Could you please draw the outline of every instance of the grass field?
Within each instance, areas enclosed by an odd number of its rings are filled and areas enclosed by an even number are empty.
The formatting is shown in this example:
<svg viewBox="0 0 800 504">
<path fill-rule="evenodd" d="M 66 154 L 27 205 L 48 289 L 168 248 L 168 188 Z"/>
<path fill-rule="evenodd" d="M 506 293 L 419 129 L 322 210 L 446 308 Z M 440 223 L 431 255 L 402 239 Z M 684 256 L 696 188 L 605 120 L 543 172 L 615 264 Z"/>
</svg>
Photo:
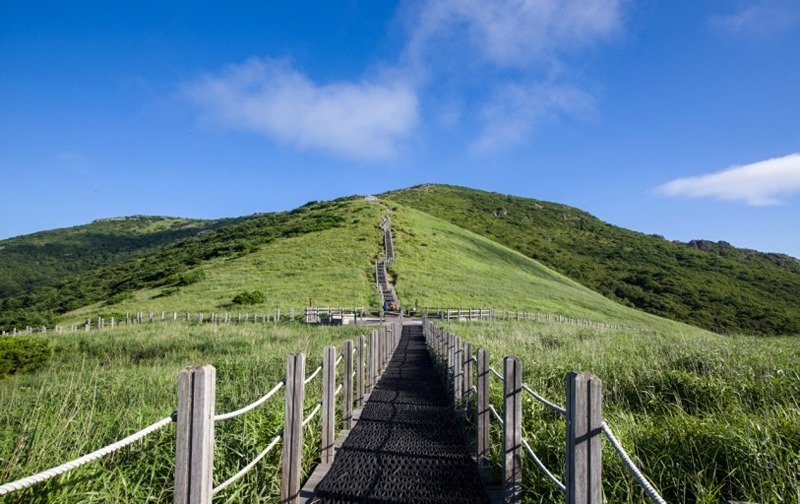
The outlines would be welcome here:
<svg viewBox="0 0 800 504">
<path fill-rule="evenodd" d="M 107 445 L 171 414 L 175 409 L 178 370 L 190 365 L 213 364 L 217 370 L 216 411 L 220 413 L 234 410 L 260 397 L 284 377 L 286 356 L 294 351 L 307 354 L 307 374 L 322 362 L 322 347 L 356 337 L 366 329 L 347 326 L 336 328 L 286 324 L 275 326 L 198 326 L 179 323 L 144 325 L 107 331 L 46 336 L 55 348 L 53 361 L 37 372 L 15 376 L 0 381 L 0 482 L 8 482 L 63 463 Z M 172 500 L 175 440 L 175 428 L 173 423 L 132 446 L 45 483 L 0 498 L 0 502 L 163 502 Z M 218 424 L 216 430 L 215 485 L 233 475 L 265 447 L 283 425 L 283 396 L 281 391 L 265 405 L 243 416 Z M 223 492 L 215 502 L 249 502 L 276 501 L 279 493 L 279 445 L 246 477 Z M 308 471 L 318 458 L 318 419 L 307 426 L 303 469 Z M 306 407 L 310 410 L 320 396 L 318 377 L 308 385 Z"/>
<path fill-rule="evenodd" d="M 290 308 L 300 309 L 309 305 L 309 300 L 316 306 L 351 307 L 378 307 L 379 302 L 374 280 L 374 261 L 382 250 L 382 231 L 378 228 L 383 211 L 381 207 L 358 200 L 346 201 L 348 224 L 344 227 L 304 234 L 275 241 L 261 246 L 258 251 L 245 255 L 214 259 L 197 268 L 202 280 L 186 286 L 139 290 L 131 297 L 113 305 L 99 303 L 64 315 L 59 322 L 65 325 L 76 324 L 101 316 L 122 315 L 139 312 L 234 312 L 251 313 L 279 308 L 285 312 Z M 253 290 L 263 292 L 265 302 L 247 306 L 233 305 L 232 300 L 238 293 Z"/>
<path fill-rule="evenodd" d="M 418 211 L 399 205 L 393 205 L 392 224 L 396 258 L 390 265 L 398 295 L 404 306 L 468 308 L 466 307 L 491 307 L 502 309 L 538 311 L 603 322 L 626 324 L 636 326 L 674 330 L 686 329 L 687 326 L 622 306 L 547 268 L 538 262 L 478 235 Z"/>
<path fill-rule="evenodd" d="M 613 331 L 601 331 L 567 325 L 514 322 L 450 324 L 447 329 L 479 347 L 488 348 L 492 366 L 502 372 L 502 357 L 511 354 L 523 359 L 525 383 L 553 402 L 564 405 L 565 374 L 570 371 L 589 371 L 603 379 L 604 417 L 646 474 L 669 502 L 717 504 L 729 500 L 764 503 L 797 503 L 800 499 L 800 351 L 796 337 L 724 337 L 698 331 L 661 331 L 646 335 Z M 557 474 L 563 474 L 565 425 L 563 418 L 524 396 L 524 433 L 537 455 Z M 604 442 L 603 489 L 608 503 L 636 503 L 647 501 L 608 444 Z M 527 502 L 562 502 L 560 492 L 540 474 L 532 463 L 526 463 L 524 482 Z M 502 393 L 499 381 L 493 379 L 493 401 L 500 408 Z M 500 429 L 494 428 L 494 446 L 499 449 Z M 496 450 L 494 456 L 499 465 L 500 453 Z"/>
</svg>

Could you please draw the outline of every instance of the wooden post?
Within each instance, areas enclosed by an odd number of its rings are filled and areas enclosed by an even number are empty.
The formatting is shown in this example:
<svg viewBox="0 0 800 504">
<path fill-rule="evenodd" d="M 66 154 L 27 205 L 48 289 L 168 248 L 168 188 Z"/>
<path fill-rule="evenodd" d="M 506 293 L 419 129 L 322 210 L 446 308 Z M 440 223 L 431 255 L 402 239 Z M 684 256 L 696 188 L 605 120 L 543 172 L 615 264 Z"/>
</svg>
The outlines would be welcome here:
<svg viewBox="0 0 800 504">
<path fill-rule="evenodd" d="M 463 397 L 463 349 L 461 342 L 461 338 L 455 335 L 453 343 L 454 368 L 453 393 L 453 401 L 456 408 L 461 408 Z"/>
<path fill-rule="evenodd" d="M 471 343 L 466 342 L 463 344 L 462 355 L 463 368 L 462 393 L 464 409 L 466 415 L 470 415 L 472 400 L 473 374 L 473 365 L 472 356 L 473 352 Z"/>
<path fill-rule="evenodd" d="M 504 471 L 503 486 L 504 501 L 506 504 L 517 503 L 521 501 L 522 466 L 521 455 L 522 400 L 522 361 L 518 358 L 509 356 L 504 359 L 504 424 L 503 435 L 504 457 L 503 467 Z"/>
<path fill-rule="evenodd" d="M 356 386 L 357 390 L 356 407 L 360 408 L 363 407 L 364 401 L 364 352 L 365 340 L 364 335 L 359 335 L 357 342 L 356 357 L 357 355 L 356 378 Z"/>
<path fill-rule="evenodd" d="M 567 411 L 566 500 L 567 504 L 600 504 L 602 500 L 601 469 L 601 426 L 602 420 L 601 403 L 602 385 L 600 379 L 591 374 L 570 372 L 566 376 L 567 397 L 566 407 Z"/>
<path fill-rule="evenodd" d="M 367 363 L 366 388 L 366 393 L 371 393 L 374 384 L 375 368 L 376 335 L 375 331 L 372 331 L 369 336 Z"/>
<path fill-rule="evenodd" d="M 489 432 L 490 425 L 489 394 L 489 372 L 488 353 L 487 349 L 479 348 L 477 354 L 478 363 L 477 368 L 477 456 L 479 463 L 489 460 L 490 455 Z"/>
<path fill-rule="evenodd" d="M 176 458 L 174 502 L 178 504 L 211 503 L 213 478 L 214 429 L 215 385 L 216 370 L 213 366 L 205 365 L 183 369 L 179 374 L 176 437 Z"/>
<path fill-rule="evenodd" d="M 323 353 L 322 406 L 321 460 L 322 464 L 329 464 L 333 462 L 334 454 L 335 426 L 335 412 L 336 368 L 335 364 L 336 360 L 336 348 L 333 346 L 326 346 Z"/>
<path fill-rule="evenodd" d="M 301 353 L 288 355 L 286 369 L 285 416 L 282 461 L 281 504 L 298 502 L 301 482 L 302 433 L 305 369 L 305 355 Z"/>
<path fill-rule="evenodd" d="M 343 410 L 342 414 L 343 422 L 343 428 L 348 430 L 352 428 L 353 424 L 352 412 L 353 408 L 353 340 L 346 340 L 344 347 L 344 369 L 343 392 Z"/>
</svg>

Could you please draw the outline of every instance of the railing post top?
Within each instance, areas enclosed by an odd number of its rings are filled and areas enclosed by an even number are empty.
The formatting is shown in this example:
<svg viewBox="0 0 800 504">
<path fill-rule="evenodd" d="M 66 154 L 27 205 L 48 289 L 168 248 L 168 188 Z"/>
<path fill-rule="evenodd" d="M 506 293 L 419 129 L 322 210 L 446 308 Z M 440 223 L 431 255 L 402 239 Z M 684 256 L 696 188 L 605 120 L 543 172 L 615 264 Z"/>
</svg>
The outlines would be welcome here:
<svg viewBox="0 0 800 504">
<path fill-rule="evenodd" d="M 180 372 L 180 374 L 191 374 L 197 372 L 214 371 L 215 373 L 216 369 L 213 365 L 207 364 L 203 365 L 198 365 L 190 366 L 183 368 Z"/>
</svg>

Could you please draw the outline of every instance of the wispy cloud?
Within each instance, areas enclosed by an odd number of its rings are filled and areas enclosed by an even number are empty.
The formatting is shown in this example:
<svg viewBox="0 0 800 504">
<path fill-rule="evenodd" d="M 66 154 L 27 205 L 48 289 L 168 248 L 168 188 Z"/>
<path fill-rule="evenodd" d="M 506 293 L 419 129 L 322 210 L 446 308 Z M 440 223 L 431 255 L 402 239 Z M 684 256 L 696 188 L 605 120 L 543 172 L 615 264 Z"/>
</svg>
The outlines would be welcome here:
<svg viewBox="0 0 800 504">
<path fill-rule="evenodd" d="M 494 152 L 523 143 L 540 123 L 566 113 L 573 114 L 592 109 L 593 100 L 589 94 L 574 86 L 531 83 L 526 85 L 514 83 L 500 88 L 482 109 L 483 129 L 472 145 L 472 152 L 484 154 Z"/>
<path fill-rule="evenodd" d="M 623 24 L 624 0 L 494 0 L 490 2 L 479 0 L 428 0 L 415 4 L 417 8 L 406 15 L 410 33 L 403 59 L 419 82 L 461 82 L 464 106 L 470 109 L 459 117 L 478 120 L 478 136 L 472 141 L 471 152 L 485 154 L 514 147 L 527 142 L 541 123 L 566 115 L 579 114 L 591 108 L 593 101 L 589 92 L 576 83 L 564 58 L 570 54 L 608 39 L 620 32 Z M 451 97 L 454 90 L 450 85 L 445 92 Z"/>
<path fill-rule="evenodd" d="M 734 166 L 722 171 L 706 175 L 677 179 L 658 187 L 655 191 L 665 196 L 709 197 L 722 200 L 741 201 L 753 206 L 765 206 L 782 204 L 784 198 L 800 191 L 800 152 L 782 157 L 766 160 L 742 166 Z"/>
<path fill-rule="evenodd" d="M 732 13 L 713 16 L 710 20 L 711 26 L 724 32 L 734 35 L 757 36 L 773 36 L 788 31 L 800 25 L 800 11 L 796 0 L 750 0 L 739 3 L 738 8 Z"/>
<path fill-rule="evenodd" d="M 402 80 L 388 75 L 371 80 L 317 84 L 293 68 L 288 62 L 271 59 L 252 58 L 243 64 L 230 66 L 220 73 L 207 76 L 187 86 L 185 93 L 204 110 L 208 119 L 231 128 L 257 132 L 281 142 L 304 148 L 320 149 L 350 158 L 372 160 L 391 158 L 396 152 L 400 141 L 409 135 L 418 120 L 418 103 L 416 91 Z"/>
</svg>

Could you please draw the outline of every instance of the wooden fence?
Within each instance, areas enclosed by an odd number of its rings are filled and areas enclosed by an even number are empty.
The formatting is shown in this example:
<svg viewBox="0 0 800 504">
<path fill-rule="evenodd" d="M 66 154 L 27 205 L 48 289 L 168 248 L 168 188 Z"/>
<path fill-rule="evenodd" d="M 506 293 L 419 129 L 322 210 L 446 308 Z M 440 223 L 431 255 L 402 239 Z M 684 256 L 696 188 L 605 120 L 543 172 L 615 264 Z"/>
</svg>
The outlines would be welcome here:
<svg viewBox="0 0 800 504">
<path fill-rule="evenodd" d="M 9 336 L 53 332 L 57 333 L 111 329 L 123 326 L 156 323 L 181 322 L 203 324 L 273 324 L 302 321 L 312 323 L 324 322 L 336 318 L 357 320 L 366 318 L 370 312 L 364 307 L 331 307 L 321 308 L 313 308 L 297 309 L 293 308 L 285 309 L 276 308 L 272 310 L 257 312 L 234 313 L 198 312 L 194 313 L 170 311 L 141 311 L 134 313 L 128 313 L 123 317 L 98 317 L 86 320 L 80 324 L 27 327 L 23 329 L 14 328 L 9 331 L 2 331 L 0 335 Z M 308 315 L 310 309 L 314 316 Z"/>
<path fill-rule="evenodd" d="M 423 331 L 427 345 L 437 360 L 446 366 L 443 378 L 453 405 L 465 415 L 475 414 L 476 436 L 476 455 L 479 462 L 487 462 L 490 454 L 490 424 L 493 418 L 502 425 L 502 490 L 505 503 L 519 503 L 522 497 L 522 454 L 523 448 L 547 478 L 564 493 L 568 504 L 600 504 L 602 500 L 602 464 L 601 439 L 604 434 L 653 504 L 664 504 L 664 501 L 631 460 L 602 417 L 602 381 L 590 373 L 571 372 L 566 374 L 565 406 L 561 407 L 545 399 L 523 382 L 523 363 L 518 357 L 504 356 L 502 373 L 490 367 L 488 351 L 482 348 L 475 351 L 470 343 L 433 325 L 429 320 L 423 319 Z M 528 394 L 548 408 L 565 416 L 567 430 L 565 443 L 566 467 L 562 483 L 539 459 L 522 436 L 522 394 Z M 490 402 L 489 383 L 493 376 L 503 383 L 502 414 Z"/>
<path fill-rule="evenodd" d="M 558 314 L 534 312 L 535 311 L 486 308 L 455 308 L 423 307 L 415 310 L 423 318 L 454 322 L 493 321 L 497 320 L 506 321 L 534 321 L 544 323 L 556 323 L 611 330 L 623 330 L 629 332 L 652 332 L 652 330 L 641 327 L 595 321 L 590 319 L 570 317 Z M 414 314 L 413 310 L 409 309 L 409 314 Z"/>
<path fill-rule="evenodd" d="M 177 412 L 124 439 L 56 467 L 0 486 L 0 496 L 15 492 L 60 475 L 119 450 L 174 422 L 176 426 L 175 489 L 174 500 L 176 504 L 209 504 L 214 496 L 236 482 L 282 441 L 281 503 L 298 503 L 302 483 L 300 465 L 302 459 L 303 429 L 317 414 L 323 415 L 320 442 L 322 463 L 331 463 L 334 457 L 335 421 L 337 409 L 341 409 L 341 429 L 351 429 L 354 421 L 353 407 L 361 408 L 386 368 L 400 339 L 402 331 L 402 320 L 372 331 L 367 339 L 360 335 L 357 341 L 346 341 L 338 358 L 336 347 L 324 347 L 322 364 L 306 377 L 306 357 L 301 352 L 287 356 L 285 378 L 263 396 L 252 403 L 229 413 L 215 414 L 216 370 L 212 365 L 193 366 L 180 371 L 178 379 Z M 239 472 L 218 486 L 213 487 L 214 431 L 215 424 L 247 413 L 262 405 L 276 394 L 284 387 L 284 424 L 282 433 L 277 436 Z M 320 374 L 322 378 L 322 400 L 304 417 L 306 388 Z M 336 367 L 344 362 L 343 383 L 336 387 Z"/>
</svg>

